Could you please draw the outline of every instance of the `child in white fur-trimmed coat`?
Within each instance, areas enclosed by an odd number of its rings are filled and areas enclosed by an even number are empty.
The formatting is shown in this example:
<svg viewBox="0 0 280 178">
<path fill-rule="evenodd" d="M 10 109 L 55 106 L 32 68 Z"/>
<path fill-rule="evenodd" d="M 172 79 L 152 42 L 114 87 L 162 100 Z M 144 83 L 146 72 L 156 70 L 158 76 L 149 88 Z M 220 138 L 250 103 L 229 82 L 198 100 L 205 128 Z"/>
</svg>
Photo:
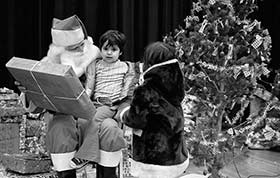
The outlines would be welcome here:
<svg viewBox="0 0 280 178">
<path fill-rule="evenodd" d="M 123 123 L 134 130 L 133 139 L 133 144 L 131 166 L 131 174 L 136 177 L 143 178 L 175 178 L 183 174 L 189 164 L 189 156 L 184 136 L 184 123 L 183 110 L 181 104 L 184 97 L 184 78 L 177 59 L 175 59 L 175 49 L 167 44 L 160 42 L 156 42 L 149 45 L 144 52 L 143 63 L 143 83 L 135 89 L 130 106 L 121 113 Z"/>
</svg>

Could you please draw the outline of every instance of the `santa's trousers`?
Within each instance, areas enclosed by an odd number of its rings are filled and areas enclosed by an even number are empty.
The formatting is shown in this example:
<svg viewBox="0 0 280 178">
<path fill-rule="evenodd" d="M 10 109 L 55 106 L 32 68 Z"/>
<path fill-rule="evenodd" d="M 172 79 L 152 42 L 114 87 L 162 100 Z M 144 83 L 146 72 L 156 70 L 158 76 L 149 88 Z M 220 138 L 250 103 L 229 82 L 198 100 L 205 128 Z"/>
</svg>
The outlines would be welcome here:
<svg viewBox="0 0 280 178">
<path fill-rule="evenodd" d="M 87 127 L 88 121 L 79 119 L 78 123 L 72 116 L 64 114 L 54 114 L 53 118 L 49 119 L 48 125 L 48 129 L 46 141 L 47 146 L 50 153 L 54 169 L 58 172 L 61 178 L 65 177 L 64 174 L 68 175 L 68 177 L 74 176 L 72 169 L 69 164 L 70 161 L 74 156 L 85 135 L 85 128 Z M 99 137 L 100 159 L 97 163 L 104 168 L 99 170 L 104 170 L 107 166 L 109 171 L 115 169 L 119 163 L 121 157 L 121 147 L 124 147 L 125 143 L 123 139 L 123 134 L 116 121 L 110 118 L 107 118 L 100 124 L 99 129 Z M 100 177 L 98 178 L 105 178 L 106 174 Z M 116 150 L 116 146 L 120 148 Z M 116 175 L 114 173 L 111 177 Z M 100 175 L 102 173 L 99 171 Z M 110 171 L 113 173 L 114 171 Z"/>
</svg>

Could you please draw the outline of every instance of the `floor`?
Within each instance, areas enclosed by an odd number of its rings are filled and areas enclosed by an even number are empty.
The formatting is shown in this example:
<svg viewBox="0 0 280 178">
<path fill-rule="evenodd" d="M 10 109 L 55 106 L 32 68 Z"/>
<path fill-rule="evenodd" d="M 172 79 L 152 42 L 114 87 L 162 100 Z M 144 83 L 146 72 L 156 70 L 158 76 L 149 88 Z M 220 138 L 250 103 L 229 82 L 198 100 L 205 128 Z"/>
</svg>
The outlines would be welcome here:
<svg viewBox="0 0 280 178">
<path fill-rule="evenodd" d="M 229 158 L 228 164 L 222 169 L 223 175 L 229 178 L 269 178 L 273 177 L 276 178 L 280 178 L 280 151 L 252 150 L 247 149 L 233 158 Z M 52 178 L 49 174 L 36 175 L 22 176 L 18 176 L 12 175 L 8 176 L 4 176 L 0 168 L 0 178 L 8 178 L 12 177 L 23 178 Z M 195 166 L 191 163 L 188 169 L 187 168 L 187 173 L 195 173 L 202 174 L 204 168 Z M 81 178 L 87 177 L 88 178 L 95 177 L 91 169 L 89 169 L 85 172 L 80 172 L 78 177 Z M 88 176 L 84 176 L 83 173 L 88 174 Z M 2 167 L 2 171 L 4 171 L 3 169 Z M 126 178 L 128 177 L 123 177 Z"/>
<path fill-rule="evenodd" d="M 266 178 L 270 177 L 280 178 L 280 153 L 278 149 L 278 151 L 256 150 L 249 150 L 247 149 L 238 155 L 233 159 L 231 159 L 228 163 L 222 170 L 223 175 L 228 177 L 229 178 Z M 203 170 L 203 168 L 196 167 L 192 164 L 190 164 L 190 165 L 187 172 L 190 173 L 197 173 L 202 174 Z"/>
</svg>

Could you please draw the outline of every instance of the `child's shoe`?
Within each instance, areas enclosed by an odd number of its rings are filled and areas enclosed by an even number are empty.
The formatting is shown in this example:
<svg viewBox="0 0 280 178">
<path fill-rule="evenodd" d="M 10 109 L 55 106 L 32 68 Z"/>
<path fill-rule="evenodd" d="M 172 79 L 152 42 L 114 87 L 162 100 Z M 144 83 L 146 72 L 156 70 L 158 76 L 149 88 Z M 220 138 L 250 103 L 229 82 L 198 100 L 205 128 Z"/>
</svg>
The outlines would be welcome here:
<svg viewBox="0 0 280 178">
<path fill-rule="evenodd" d="M 76 157 L 72 158 L 70 162 L 70 166 L 75 169 L 78 169 L 83 167 L 89 163 L 89 161 L 87 160 L 76 158 L 74 158 Z"/>
</svg>

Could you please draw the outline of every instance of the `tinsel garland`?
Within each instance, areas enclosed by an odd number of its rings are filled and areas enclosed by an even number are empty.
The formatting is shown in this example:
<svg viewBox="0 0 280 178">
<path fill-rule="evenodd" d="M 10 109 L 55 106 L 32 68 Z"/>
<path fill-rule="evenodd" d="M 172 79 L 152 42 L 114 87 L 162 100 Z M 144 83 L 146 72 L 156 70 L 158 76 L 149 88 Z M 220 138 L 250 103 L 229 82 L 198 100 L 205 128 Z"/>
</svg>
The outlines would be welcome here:
<svg viewBox="0 0 280 178">
<path fill-rule="evenodd" d="M 244 114 L 245 109 L 249 106 L 250 102 L 251 101 L 245 98 L 248 97 L 244 95 L 240 101 L 242 103 L 241 108 L 235 115 L 232 119 L 228 119 L 230 118 L 226 117 L 227 122 L 231 125 L 235 125 L 238 121 L 240 121 L 241 118 Z M 234 102 L 233 104 L 235 104 Z"/>
<path fill-rule="evenodd" d="M 21 115 L 19 116 L 13 116 L 1 117 L 0 119 L 2 124 L 3 123 L 20 123 L 22 121 L 22 117 L 24 116 Z"/>
<path fill-rule="evenodd" d="M 23 153 L 25 150 L 26 134 L 26 115 L 24 115 L 20 124 L 19 132 L 20 142 L 19 148 Z"/>
<path fill-rule="evenodd" d="M 40 117 L 42 116 L 37 115 L 39 116 L 38 120 L 36 121 L 40 122 L 40 130 L 39 135 L 28 137 L 26 133 L 27 133 L 27 116 L 24 116 L 21 123 L 20 124 L 20 150 L 24 153 L 32 153 L 37 154 L 43 156 L 47 156 L 48 154 L 46 148 L 45 142 L 47 129 L 47 126 L 45 122 L 40 120 L 41 119 Z"/>
<path fill-rule="evenodd" d="M 219 66 L 214 64 L 208 63 L 204 61 L 197 61 L 196 64 L 198 64 L 202 67 L 219 72 L 223 72 L 230 73 L 236 79 L 241 72 L 243 72 L 244 76 L 246 77 L 253 76 L 251 75 L 255 74 L 255 68 L 261 68 L 262 70 L 263 71 L 259 73 L 259 77 L 262 74 L 267 76 L 270 72 L 266 65 L 264 64 L 255 64 L 254 66 L 250 66 L 247 64 L 230 66 L 230 67 Z M 191 76 L 195 74 L 191 74 L 187 77 L 193 78 L 193 76 Z M 204 74 L 201 74 L 197 76 L 200 77 L 204 76 Z"/>
</svg>

